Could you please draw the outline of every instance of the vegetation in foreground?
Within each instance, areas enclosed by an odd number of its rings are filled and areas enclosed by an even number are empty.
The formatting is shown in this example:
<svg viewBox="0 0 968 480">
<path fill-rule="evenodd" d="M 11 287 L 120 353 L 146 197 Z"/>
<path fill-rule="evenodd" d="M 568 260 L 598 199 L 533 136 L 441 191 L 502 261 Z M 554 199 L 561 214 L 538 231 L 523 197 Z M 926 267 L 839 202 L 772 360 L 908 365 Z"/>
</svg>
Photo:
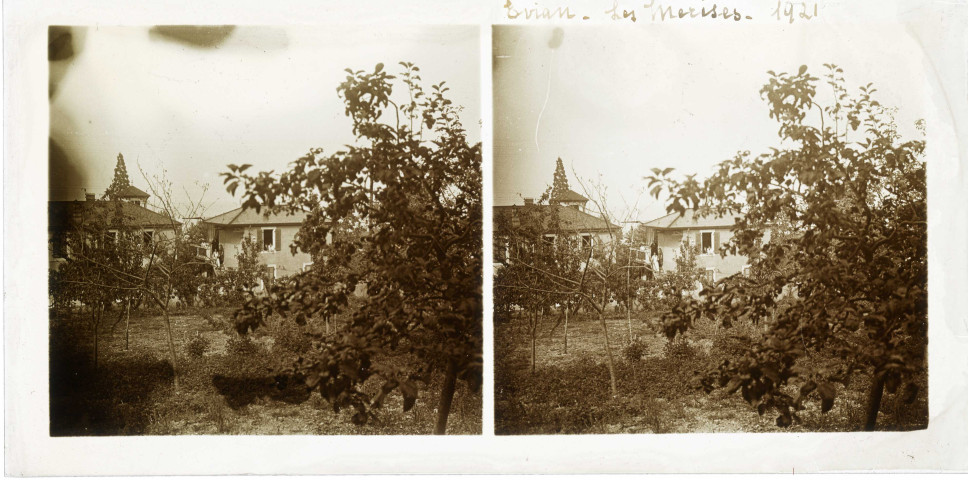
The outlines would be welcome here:
<svg viewBox="0 0 968 480">
<path fill-rule="evenodd" d="M 611 397 L 608 371 L 601 354 L 603 340 L 597 320 L 582 313 L 569 326 L 568 353 L 564 353 L 563 333 L 560 327 L 553 331 L 550 324 L 537 336 L 537 368 L 531 373 L 531 349 L 526 318 L 516 318 L 495 325 L 495 430 L 497 434 L 534 434 L 756 432 L 859 431 L 864 426 L 865 406 L 869 380 L 863 375 L 857 375 L 837 392 L 838 402 L 825 414 L 816 403 L 807 403 L 799 414 L 801 422 L 779 428 L 769 414 L 759 415 L 740 397 L 722 392 L 703 393 L 698 374 L 728 358 L 748 350 L 750 344 L 743 334 L 754 332 L 753 326 L 734 325 L 734 330 L 725 336 L 710 320 L 702 322 L 684 336 L 669 342 L 657 327 L 658 315 L 644 311 L 633 318 L 633 343 L 622 337 L 615 340 L 623 346 L 615 367 L 620 395 Z M 881 430 L 910 430 L 926 428 L 928 415 L 927 395 L 920 395 L 910 404 L 899 393 L 885 396 L 877 428 Z M 626 329 L 626 317 L 617 314 L 608 320 L 611 331 L 620 332 Z M 916 381 L 926 392 L 927 378 L 923 375 Z"/>
<path fill-rule="evenodd" d="M 324 435 L 351 434 L 431 434 L 437 401 L 432 387 L 419 396 L 411 410 L 403 413 L 401 396 L 389 395 L 382 409 L 374 409 L 366 426 L 350 423 L 351 411 L 334 412 L 332 405 L 302 384 L 290 381 L 285 367 L 309 344 L 293 325 L 277 317 L 269 320 L 266 328 L 242 338 L 232 328 L 228 309 L 179 312 L 171 317 L 180 378 L 177 391 L 173 385 L 173 371 L 168 360 L 167 335 L 163 319 L 155 313 L 132 317 L 129 348 L 125 349 L 123 325 L 113 332 L 108 324 L 100 332 L 100 358 L 96 371 L 93 361 L 93 343 L 83 320 L 66 314 L 52 315 L 50 326 L 50 435 L 55 436 L 95 435 L 256 434 L 301 434 Z M 481 394 L 459 386 L 455 392 L 449 434 L 479 434 L 481 430 Z M 363 387 L 376 392 L 379 386 L 371 385 Z M 335 330 L 338 318 L 331 327 Z"/>
</svg>

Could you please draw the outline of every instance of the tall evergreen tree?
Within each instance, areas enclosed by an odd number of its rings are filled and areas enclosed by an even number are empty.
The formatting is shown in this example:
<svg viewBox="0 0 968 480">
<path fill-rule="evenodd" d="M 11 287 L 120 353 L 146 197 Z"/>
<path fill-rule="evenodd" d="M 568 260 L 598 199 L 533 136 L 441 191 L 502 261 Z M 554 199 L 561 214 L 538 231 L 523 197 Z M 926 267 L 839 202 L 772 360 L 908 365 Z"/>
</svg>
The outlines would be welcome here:
<svg viewBox="0 0 968 480">
<path fill-rule="evenodd" d="M 114 199 L 123 192 L 126 188 L 130 186 L 130 182 L 124 161 L 123 155 L 119 152 L 117 159 L 117 163 L 114 172 L 114 177 L 112 182 L 105 193 L 105 198 Z"/>
<path fill-rule="evenodd" d="M 550 195 L 550 204 L 559 203 L 562 195 L 569 190 L 567 176 L 560 156 L 557 161 L 553 179 L 553 183 Z"/>
</svg>

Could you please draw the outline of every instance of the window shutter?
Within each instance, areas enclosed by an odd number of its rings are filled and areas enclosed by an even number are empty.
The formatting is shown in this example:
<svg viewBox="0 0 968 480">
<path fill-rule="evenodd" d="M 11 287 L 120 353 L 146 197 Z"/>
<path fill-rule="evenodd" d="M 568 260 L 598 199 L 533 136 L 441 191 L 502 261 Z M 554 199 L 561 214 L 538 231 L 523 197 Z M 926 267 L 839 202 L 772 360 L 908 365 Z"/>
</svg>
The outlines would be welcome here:
<svg viewBox="0 0 968 480">
<path fill-rule="evenodd" d="M 273 230 L 274 234 L 274 238 L 275 248 L 276 251 L 281 251 L 282 241 L 281 228 L 278 228 L 278 227 Z"/>
<path fill-rule="evenodd" d="M 701 249 L 702 248 L 701 237 L 701 232 L 697 232 L 695 235 L 695 242 L 694 244 L 697 248 Z"/>
<path fill-rule="evenodd" d="M 720 248 L 720 231 L 715 231 L 713 232 L 714 252 L 718 252 Z"/>
</svg>

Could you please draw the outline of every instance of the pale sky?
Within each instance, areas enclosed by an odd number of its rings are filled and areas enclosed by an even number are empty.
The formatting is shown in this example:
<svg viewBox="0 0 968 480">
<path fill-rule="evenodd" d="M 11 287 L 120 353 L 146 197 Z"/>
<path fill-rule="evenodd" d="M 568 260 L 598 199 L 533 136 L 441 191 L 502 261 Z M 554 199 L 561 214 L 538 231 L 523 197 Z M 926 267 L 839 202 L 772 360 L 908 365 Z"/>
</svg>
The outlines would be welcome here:
<svg viewBox="0 0 968 480">
<path fill-rule="evenodd" d="M 607 186 L 607 202 L 615 217 L 647 221 L 665 214 L 664 202 L 651 199 L 642 178 L 653 168 L 676 167 L 677 172 L 708 175 L 712 166 L 744 149 L 757 154 L 778 143 L 776 123 L 768 117 L 768 109 L 758 92 L 768 79 L 767 70 L 795 73 L 803 63 L 821 80 L 825 62 L 843 67 L 849 90 L 874 81 L 879 103 L 900 108 L 897 119 L 902 137 L 915 138 L 914 121 L 925 116 L 922 54 L 917 43 L 903 28 L 868 26 L 839 27 L 797 25 L 795 29 L 761 25 L 677 26 L 645 25 L 619 29 L 614 26 L 564 27 L 562 41 L 556 51 L 549 47 L 554 27 L 494 27 L 494 200 L 497 205 L 522 203 L 522 197 L 538 197 L 551 182 L 556 158 L 562 157 L 572 189 L 582 193 L 573 174 Z M 818 86 L 818 95 L 829 91 L 825 84 Z"/>
<path fill-rule="evenodd" d="M 330 152 L 352 141 L 350 123 L 335 89 L 345 76 L 344 68 L 370 71 L 381 61 L 391 73 L 400 73 L 399 61 L 410 61 L 420 67 L 425 88 L 446 80 L 451 100 L 465 108 L 461 118 L 471 141 L 480 142 L 480 30 L 475 26 L 412 27 L 331 25 L 308 27 L 238 27 L 217 47 L 201 48 L 150 33 L 148 27 L 91 27 L 75 33 L 78 53 L 71 61 L 51 62 L 51 75 L 63 75 L 51 100 L 51 135 L 81 172 L 77 179 L 59 169 L 51 169 L 51 199 L 83 199 L 85 189 L 100 195 L 111 182 L 118 152 L 124 153 L 130 179 L 135 186 L 147 190 L 139 165 L 151 176 L 165 172 L 183 198 L 182 186 L 195 198 L 201 190 L 198 184 L 209 183 L 206 217 L 237 207 L 241 201 L 226 194 L 219 175 L 228 163 L 253 165 L 253 170 L 280 170 L 314 146 Z"/>
</svg>

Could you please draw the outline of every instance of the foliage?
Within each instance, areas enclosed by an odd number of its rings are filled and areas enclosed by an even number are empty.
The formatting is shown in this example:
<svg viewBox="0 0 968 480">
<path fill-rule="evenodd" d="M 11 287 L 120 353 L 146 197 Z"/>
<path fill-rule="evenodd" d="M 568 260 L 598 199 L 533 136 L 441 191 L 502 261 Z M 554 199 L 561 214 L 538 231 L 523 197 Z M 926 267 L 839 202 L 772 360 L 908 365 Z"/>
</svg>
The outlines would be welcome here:
<svg viewBox="0 0 968 480">
<path fill-rule="evenodd" d="M 642 279 L 640 300 L 645 308 L 661 312 L 667 312 L 680 302 L 684 293 L 696 289 L 697 281 L 703 282 L 702 269 L 696 261 L 698 251 L 697 247 L 681 243 L 675 257 L 676 268 L 665 271 L 651 278 Z"/>
<path fill-rule="evenodd" d="M 716 215 L 738 214 L 733 238 L 722 250 L 749 256 L 754 276 L 730 278 L 709 290 L 701 301 L 684 301 L 665 318 L 665 332 L 673 338 L 703 315 L 718 319 L 726 327 L 739 318 L 765 324 L 764 333 L 745 354 L 726 359 L 706 380 L 706 389 L 725 388 L 728 393 L 738 392 L 760 413 L 775 409 L 780 427 L 796 421 L 806 399 L 819 397 L 822 411 L 830 411 L 837 395 L 836 383 L 847 384 L 855 371 L 871 377 L 865 428 L 874 429 L 884 389 L 915 399 L 919 389 L 915 380 L 924 374 L 927 335 L 926 204 L 924 141 L 901 141 L 890 111 L 874 100 L 871 84 L 860 87 L 857 95 L 848 95 L 841 69 L 827 64 L 826 82 L 835 100 L 825 107 L 816 101 L 818 80 L 803 65 L 796 74 L 772 73 L 761 92 L 779 126 L 780 146 L 756 157 L 745 151 L 722 163 L 711 177 L 701 182 L 690 176 L 676 181 L 657 169 L 649 184 L 670 189 L 669 211 L 682 211 L 690 207 Z M 806 361 L 818 351 L 838 360 L 824 363 Z M 763 232 L 775 225 L 782 234 L 766 239 Z M 819 119 L 819 126 L 808 122 L 808 113 Z"/>
<path fill-rule="evenodd" d="M 239 250 L 236 256 L 238 266 L 234 269 L 221 269 L 212 271 L 198 286 L 199 298 L 202 304 L 209 307 L 232 307 L 240 305 L 255 294 L 253 290 L 261 284 L 267 286 L 271 285 L 270 270 L 259 259 L 260 246 L 249 236 L 243 236 L 240 242 Z"/>
<path fill-rule="evenodd" d="M 114 172 L 114 176 L 112 182 L 106 191 L 105 190 L 104 198 L 112 200 L 118 200 L 120 194 L 131 185 L 124 161 L 123 155 L 119 152 L 117 159 L 117 163 Z"/>
<path fill-rule="evenodd" d="M 202 285 L 211 282 L 214 277 L 214 269 L 208 261 L 197 257 L 196 247 L 206 240 L 206 237 L 203 224 L 199 223 L 190 227 L 181 235 L 185 236 L 182 241 L 173 242 L 172 247 L 178 249 L 177 257 L 184 266 L 173 271 L 174 293 L 189 306 L 194 306 L 199 298 Z M 166 259 L 170 263 L 173 259 Z M 166 250 L 165 255 L 169 254 Z"/>
<path fill-rule="evenodd" d="M 53 306 L 61 308 L 69 307 L 76 302 L 85 306 L 87 311 L 84 316 L 91 330 L 94 339 L 93 358 L 96 367 L 98 360 L 98 338 L 104 313 L 113 306 L 115 302 L 125 298 L 135 290 L 134 282 L 142 278 L 141 267 L 143 259 L 149 252 L 148 247 L 141 242 L 140 232 L 131 226 L 131 220 L 126 218 L 120 201 L 92 201 L 73 205 L 63 229 L 54 233 L 62 238 L 69 254 L 56 272 L 49 273 L 50 291 Z"/>
<path fill-rule="evenodd" d="M 569 191 L 569 186 L 567 176 L 561 158 L 559 157 L 556 163 L 556 168 L 554 173 L 553 182 L 550 192 L 549 203 L 554 204 L 559 204 L 564 194 Z"/>
<path fill-rule="evenodd" d="M 640 361 L 647 351 L 647 345 L 639 339 L 634 339 L 622 349 L 622 356 L 626 361 L 631 363 Z"/>
<path fill-rule="evenodd" d="M 250 299 L 236 314 L 238 331 L 245 333 L 262 325 L 267 312 L 291 316 L 300 324 L 315 316 L 327 317 L 346 309 L 348 297 L 359 282 L 366 281 L 368 297 L 341 334 L 293 367 L 337 409 L 353 408 L 353 422 L 364 423 L 393 390 L 403 395 L 405 411 L 414 406 L 421 383 L 428 384 L 432 375 L 444 371 L 436 431 L 443 434 L 457 379 L 478 387 L 481 380 L 482 305 L 481 300 L 481 144 L 470 145 L 458 117 L 460 109 L 447 98 L 443 81 L 425 93 L 417 66 L 403 62 L 400 77 L 388 74 L 379 63 L 373 72 L 347 70 L 346 80 L 336 89 L 352 122 L 356 143 L 327 156 L 317 148 L 292 163 L 289 170 L 277 176 L 265 171 L 254 176 L 244 172 L 249 166 L 230 165 L 224 181 L 232 194 L 242 186 L 245 208 L 307 211 L 309 217 L 296 237 L 294 247 L 326 263 L 275 286 L 267 297 Z M 359 235 L 334 236 L 332 243 L 326 241 L 336 222 L 351 220 L 367 226 Z M 360 387 L 373 377 L 383 384 L 375 396 Z M 393 96 L 397 79 L 405 86 L 402 96 Z M 404 365 L 387 361 L 394 356 L 413 359 Z M 367 259 L 349 268 L 356 259 Z"/>
<path fill-rule="evenodd" d="M 186 345 L 186 350 L 189 356 L 196 359 L 204 356 L 211 344 L 210 340 L 198 332 L 196 332 L 189 340 Z"/>
</svg>

